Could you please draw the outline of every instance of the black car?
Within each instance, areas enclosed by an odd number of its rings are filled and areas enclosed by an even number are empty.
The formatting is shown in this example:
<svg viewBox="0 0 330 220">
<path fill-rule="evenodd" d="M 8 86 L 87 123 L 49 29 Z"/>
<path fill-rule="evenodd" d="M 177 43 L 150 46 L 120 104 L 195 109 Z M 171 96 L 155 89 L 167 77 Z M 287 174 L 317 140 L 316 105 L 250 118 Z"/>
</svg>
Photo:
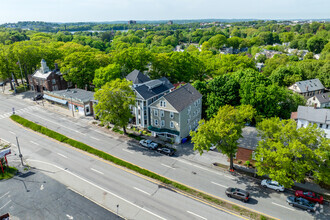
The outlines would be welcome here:
<svg viewBox="0 0 330 220">
<path fill-rule="evenodd" d="M 175 151 L 175 150 L 170 148 L 164 147 L 160 147 L 162 148 L 158 148 L 157 151 L 163 154 L 171 156 L 174 155 Z"/>
<path fill-rule="evenodd" d="M 248 201 L 250 197 L 249 196 L 249 192 L 246 191 L 241 189 L 229 187 L 230 188 L 227 188 L 226 192 L 225 192 L 228 197 L 236 198 L 237 199 L 241 200 L 245 202 L 249 202 Z"/>
<path fill-rule="evenodd" d="M 300 208 L 308 211 L 309 212 L 315 212 L 316 208 L 315 203 L 313 203 L 303 198 L 299 197 L 292 196 L 288 196 L 286 201 L 287 201 L 290 206 L 292 206 Z"/>
<path fill-rule="evenodd" d="M 0 82 L 0 86 L 5 86 L 6 85 L 6 81 L 2 81 L 4 82 Z"/>
<path fill-rule="evenodd" d="M 32 97 L 33 102 L 34 101 L 43 99 L 43 95 L 41 94 L 37 94 L 36 96 Z"/>
</svg>

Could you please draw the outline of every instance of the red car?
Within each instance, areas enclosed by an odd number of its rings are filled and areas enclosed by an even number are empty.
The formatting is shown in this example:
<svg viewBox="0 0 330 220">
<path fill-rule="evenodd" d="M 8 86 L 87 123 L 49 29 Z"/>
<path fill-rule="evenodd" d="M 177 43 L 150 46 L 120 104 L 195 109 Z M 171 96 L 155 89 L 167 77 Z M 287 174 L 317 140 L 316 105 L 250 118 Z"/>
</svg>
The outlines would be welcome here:
<svg viewBox="0 0 330 220">
<path fill-rule="evenodd" d="M 312 192 L 305 192 L 298 190 L 295 192 L 295 196 L 297 197 L 301 197 L 306 199 L 312 202 L 323 204 L 324 200 L 323 201 L 323 196 L 318 195 Z"/>
</svg>

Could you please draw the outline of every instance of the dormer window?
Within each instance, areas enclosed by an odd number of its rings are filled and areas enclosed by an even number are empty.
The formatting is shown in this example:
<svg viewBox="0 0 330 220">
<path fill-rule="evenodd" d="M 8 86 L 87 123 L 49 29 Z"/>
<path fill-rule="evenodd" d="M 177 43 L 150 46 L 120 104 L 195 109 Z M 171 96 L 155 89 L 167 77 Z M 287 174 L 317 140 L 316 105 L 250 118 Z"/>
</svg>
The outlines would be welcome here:
<svg viewBox="0 0 330 220">
<path fill-rule="evenodd" d="M 162 107 L 166 107 L 166 102 L 164 101 L 160 101 L 160 106 Z"/>
</svg>

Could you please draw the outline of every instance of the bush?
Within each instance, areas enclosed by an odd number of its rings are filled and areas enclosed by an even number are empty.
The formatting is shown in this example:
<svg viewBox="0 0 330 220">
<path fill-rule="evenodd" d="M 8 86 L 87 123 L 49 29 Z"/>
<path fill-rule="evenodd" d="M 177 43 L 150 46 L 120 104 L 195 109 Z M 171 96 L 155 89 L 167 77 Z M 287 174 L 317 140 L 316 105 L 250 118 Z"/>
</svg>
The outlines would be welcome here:
<svg viewBox="0 0 330 220">
<path fill-rule="evenodd" d="M 249 167 L 251 165 L 249 160 L 248 159 L 245 163 L 246 166 Z"/>
<path fill-rule="evenodd" d="M 238 164 L 242 164 L 242 161 L 240 160 L 237 161 Z"/>
</svg>

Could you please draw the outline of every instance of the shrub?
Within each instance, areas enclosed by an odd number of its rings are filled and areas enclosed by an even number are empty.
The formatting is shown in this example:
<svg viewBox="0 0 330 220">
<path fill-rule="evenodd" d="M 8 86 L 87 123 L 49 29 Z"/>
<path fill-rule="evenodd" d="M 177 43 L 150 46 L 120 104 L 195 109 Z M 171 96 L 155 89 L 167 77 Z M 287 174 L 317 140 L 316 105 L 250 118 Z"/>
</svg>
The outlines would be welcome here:
<svg viewBox="0 0 330 220">
<path fill-rule="evenodd" d="M 242 161 L 240 160 L 237 161 L 238 164 L 242 164 Z"/>
<path fill-rule="evenodd" d="M 248 159 L 245 163 L 246 166 L 249 167 L 251 165 L 249 160 Z"/>
</svg>

